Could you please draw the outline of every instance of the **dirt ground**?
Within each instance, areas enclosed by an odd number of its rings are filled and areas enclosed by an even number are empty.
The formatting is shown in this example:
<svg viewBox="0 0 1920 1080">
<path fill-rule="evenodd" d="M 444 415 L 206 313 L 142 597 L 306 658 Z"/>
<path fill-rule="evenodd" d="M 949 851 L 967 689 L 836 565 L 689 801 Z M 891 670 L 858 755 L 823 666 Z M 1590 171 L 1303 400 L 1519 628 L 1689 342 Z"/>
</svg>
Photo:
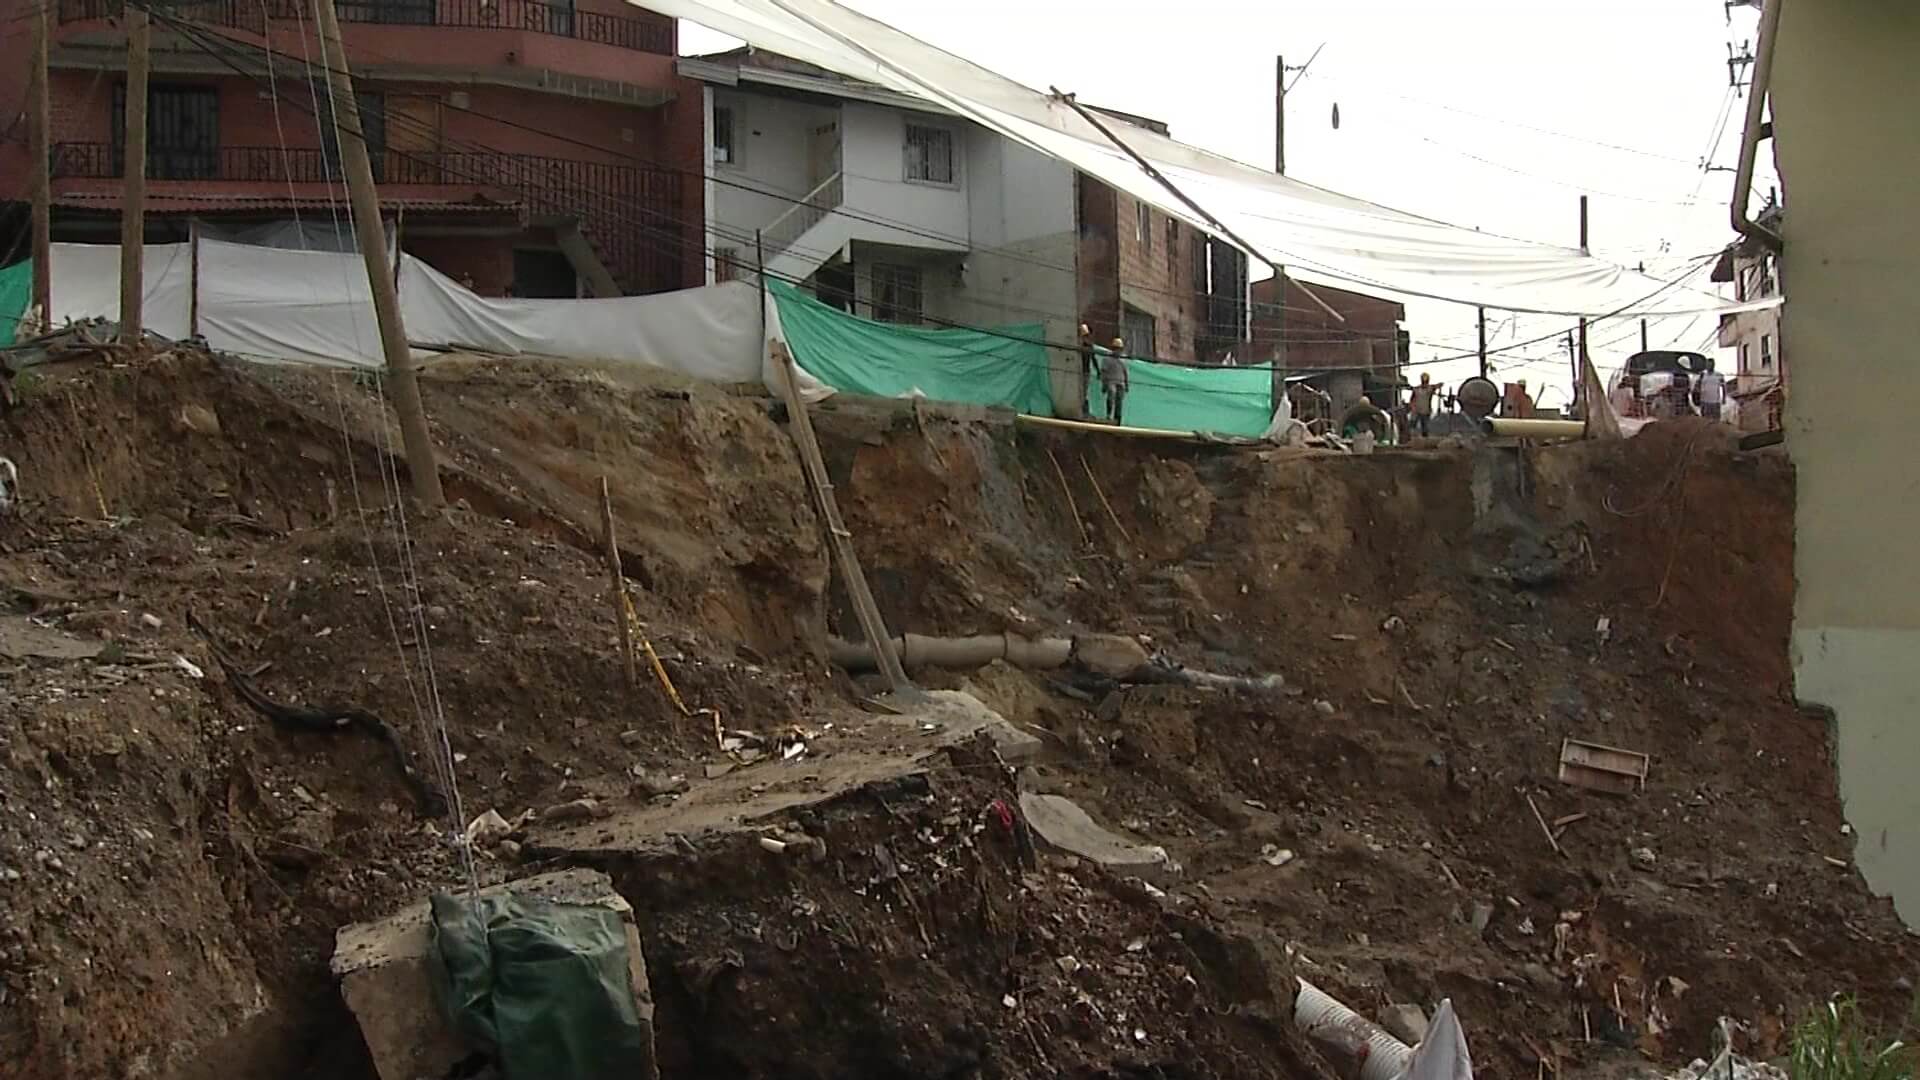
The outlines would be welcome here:
<svg viewBox="0 0 1920 1080">
<path fill-rule="evenodd" d="M 825 841 L 820 862 L 768 858 L 748 824 L 662 835 L 628 850 L 574 853 L 539 822 L 479 864 L 488 881 L 581 861 L 607 869 L 640 915 L 667 1077 L 1332 1076 L 1336 1070 L 1286 1024 L 1296 975 L 1365 1011 L 1454 999 L 1482 1073 L 1502 1078 L 1676 1062 L 1703 1054 L 1722 1015 L 1764 1057 L 1804 1006 L 1839 991 L 1890 1017 L 1911 1004 L 1914 941 L 1849 864 L 1825 721 L 1793 705 L 1785 652 L 1791 607 L 1792 473 L 1778 453 L 1739 454 L 1712 427 L 1662 424 L 1620 445 L 1417 449 L 1359 457 L 1031 434 L 1008 423 L 846 401 L 815 417 L 847 521 L 890 628 L 921 633 L 1134 634 L 1170 660 L 1220 673 L 1282 675 L 1279 695 L 1086 685 L 1010 668 L 918 673 L 925 686 L 963 688 L 1043 739 L 1046 753 L 1017 769 L 972 740 L 774 821 Z M 25 503 L 0 532 L 0 1077 L 372 1077 L 366 1054 L 325 970 L 335 930 L 461 880 L 446 821 L 424 817 L 384 745 L 359 733 L 290 731 L 247 708 L 188 619 L 195 615 L 276 701 L 365 708 L 391 724 L 424 777 L 446 789 L 434 718 L 442 715 L 462 812 L 539 810 L 585 796 L 617 811 L 669 805 L 664 777 L 764 792 L 863 759 L 878 684 L 826 664 L 827 636 L 859 636 L 779 413 L 763 396 L 588 370 L 461 361 L 425 380 L 452 508 L 406 515 L 377 388 L 351 379 L 243 369 L 186 355 L 48 371 L 0 425 L 0 451 L 20 464 Z M 1037 848 L 1012 808 L 1021 789 L 1067 794 L 1109 827 L 1165 847 L 1178 869 L 1145 882 Z M 683 716 L 645 671 L 626 684 L 598 524 L 604 476 L 639 619 L 693 717 Z M 1566 737 L 1650 754 L 1643 790 L 1603 796 L 1555 780 Z M 807 757 L 739 766 L 715 746 L 715 715 L 725 728 L 811 738 Z"/>
</svg>

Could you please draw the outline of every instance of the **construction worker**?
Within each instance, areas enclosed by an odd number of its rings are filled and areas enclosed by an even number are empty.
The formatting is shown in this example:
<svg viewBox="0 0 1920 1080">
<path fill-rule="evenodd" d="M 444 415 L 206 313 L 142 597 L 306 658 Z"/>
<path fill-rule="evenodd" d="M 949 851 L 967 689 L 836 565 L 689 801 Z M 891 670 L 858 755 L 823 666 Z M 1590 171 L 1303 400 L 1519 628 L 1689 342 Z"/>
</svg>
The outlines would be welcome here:
<svg viewBox="0 0 1920 1080">
<path fill-rule="evenodd" d="M 1434 411 L 1434 403 L 1440 387 L 1432 383 L 1430 373 L 1423 372 L 1418 385 L 1412 391 L 1409 411 L 1412 428 L 1424 437 L 1430 435 L 1430 424 Z"/>
<path fill-rule="evenodd" d="M 1111 343 L 1110 351 L 1100 358 L 1100 379 L 1107 406 L 1109 421 L 1116 425 L 1122 424 L 1123 407 L 1129 384 L 1127 366 L 1124 354 L 1125 344 L 1123 338 L 1115 337 Z"/>
</svg>

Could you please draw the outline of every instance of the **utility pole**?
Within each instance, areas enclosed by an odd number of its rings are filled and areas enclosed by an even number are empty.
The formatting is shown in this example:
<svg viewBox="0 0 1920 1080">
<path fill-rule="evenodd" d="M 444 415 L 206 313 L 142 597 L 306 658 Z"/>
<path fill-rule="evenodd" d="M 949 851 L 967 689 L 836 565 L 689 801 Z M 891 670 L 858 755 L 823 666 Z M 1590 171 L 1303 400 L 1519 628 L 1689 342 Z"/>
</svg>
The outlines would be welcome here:
<svg viewBox="0 0 1920 1080">
<path fill-rule="evenodd" d="M 147 118 L 151 21 L 147 8 L 130 3 L 126 7 L 128 42 L 127 84 L 125 93 L 124 184 L 121 230 L 121 259 L 120 342 L 135 346 L 142 337 L 143 303 L 144 206 L 147 168 Z"/>
<path fill-rule="evenodd" d="M 1486 308 L 1482 306 L 1477 308 L 1478 316 L 1478 350 L 1479 376 L 1484 379 L 1488 377 L 1487 331 Z"/>
<path fill-rule="evenodd" d="M 1286 174 L 1285 133 L 1286 67 L 1283 55 L 1276 57 L 1275 170 L 1278 175 Z"/>
<path fill-rule="evenodd" d="M 1648 351 L 1649 347 L 1648 339 L 1649 331 L 1648 321 L 1645 317 L 1640 320 L 1640 351 L 1644 352 Z"/>
<path fill-rule="evenodd" d="M 1588 320 L 1584 316 L 1578 322 L 1578 354 L 1572 359 L 1572 402 L 1577 415 L 1585 415 L 1581 408 L 1584 401 L 1584 380 L 1581 364 L 1588 354 Z M 1583 194 L 1579 199 L 1579 245 L 1582 254 L 1590 254 L 1589 215 L 1589 197 Z"/>
<path fill-rule="evenodd" d="M 1288 369 L 1287 329 L 1290 321 L 1286 311 L 1287 286 L 1284 268 L 1275 266 L 1274 312 L 1275 334 L 1272 380 L 1270 399 L 1276 409 L 1285 393 L 1285 373 Z M 1286 170 L 1285 147 L 1285 108 L 1287 67 L 1283 55 L 1276 55 L 1275 141 L 1275 173 L 1284 177 Z"/>
<path fill-rule="evenodd" d="M 386 243 L 372 171 L 333 0 L 316 0 L 322 53 L 328 71 L 333 118 L 353 214 L 357 244 L 363 256 L 380 333 L 386 367 L 416 498 L 427 508 L 438 508 L 444 502 L 434 451 L 398 301 L 393 273 L 386 261 Z"/>
<path fill-rule="evenodd" d="M 32 69 L 30 73 L 29 152 L 31 158 L 32 302 L 39 310 L 42 330 L 50 329 L 52 320 L 50 301 L 50 91 L 48 69 L 50 0 L 33 2 L 32 43 Z"/>
</svg>

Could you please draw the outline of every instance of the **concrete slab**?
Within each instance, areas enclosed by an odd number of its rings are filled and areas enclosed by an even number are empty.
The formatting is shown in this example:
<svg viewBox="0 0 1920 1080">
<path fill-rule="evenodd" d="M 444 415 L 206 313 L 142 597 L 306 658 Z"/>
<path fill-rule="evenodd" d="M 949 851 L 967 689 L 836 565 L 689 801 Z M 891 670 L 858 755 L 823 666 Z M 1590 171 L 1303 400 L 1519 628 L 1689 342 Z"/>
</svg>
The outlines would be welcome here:
<svg viewBox="0 0 1920 1080">
<path fill-rule="evenodd" d="M 1051 847 L 1118 871 L 1150 874 L 1166 870 L 1169 858 L 1163 847 L 1133 843 L 1098 824 L 1078 805 L 1063 796 L 1027 792 L 1021 795 L 1020 804 L 1023 815 L 1036 836 Z"/>
<path fill-rule="evenodd" d="M 670 803 L 651 802 L 616 810 L 608 819 L 546 829 L 535 825 L 527 847 L 530 854 L 546 856 L 670 851 L 676 835 L 692 838 L 711 833 L 742 830 L 789 810 L 823 804 L 866 786 L 917 774 L 949 748 L 987 731 L 1005 755 L 1021 739 L 1039 740 L 1018 730 L 971 695 L 955 691 L 932 691 L 880 702 L 893 713 L 844 712 L 810 720 L 806 726 L 821 729 L 805 754 L 792 760 L 770 760 L 731 769 L 718 776 L 694 780 L 690 791 Z"/>
<path fill-rule="evenodd" d="M 443 1022 L 434 999 L 429 968 L 429 908 L 424 900 L 382 920 L 339 929 L 331 969 L 340 980 L 343 997 L 356 1018 L 381 1080 L 438 1080 L 473 1051 Z M 559 903 L 600 906 L 619 915 L 625 924 L 630 972 L 637 1010 L 651 1044 L 654 1010 L 644 960 L 631 907 L 614 890 L 609 877 L 594 870 L 569 870 L 531 877 L 482 890 L 485 895 L 517 894 Z M 656 1080 L 657 1072 L 650 1064 L 646 1080 Z"/>
</svg>

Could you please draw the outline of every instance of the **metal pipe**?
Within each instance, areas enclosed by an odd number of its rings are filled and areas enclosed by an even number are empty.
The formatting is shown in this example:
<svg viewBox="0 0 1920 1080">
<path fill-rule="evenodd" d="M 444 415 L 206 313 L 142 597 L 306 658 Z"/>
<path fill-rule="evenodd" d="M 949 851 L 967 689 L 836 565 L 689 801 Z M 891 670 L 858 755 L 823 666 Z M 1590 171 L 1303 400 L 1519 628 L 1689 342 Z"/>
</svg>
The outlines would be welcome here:
<svg viewBox="0 0 1920 1080">
<path fill-rule="evenodd" d="M 1743 236 L 1759 241 L 1775 252 L 1783 250 L 1783 238 L 1771 229 L 1752 220 L 1747 212 L 1755 165 L 1754 160 L 1768 94 L 1775 47 L 1784 0 L 1766 0 L 1761 18 L 1757 51 L 1736 171 L 1735 184 L 1731 205 L 1731 225 Z"/>
</svg>

